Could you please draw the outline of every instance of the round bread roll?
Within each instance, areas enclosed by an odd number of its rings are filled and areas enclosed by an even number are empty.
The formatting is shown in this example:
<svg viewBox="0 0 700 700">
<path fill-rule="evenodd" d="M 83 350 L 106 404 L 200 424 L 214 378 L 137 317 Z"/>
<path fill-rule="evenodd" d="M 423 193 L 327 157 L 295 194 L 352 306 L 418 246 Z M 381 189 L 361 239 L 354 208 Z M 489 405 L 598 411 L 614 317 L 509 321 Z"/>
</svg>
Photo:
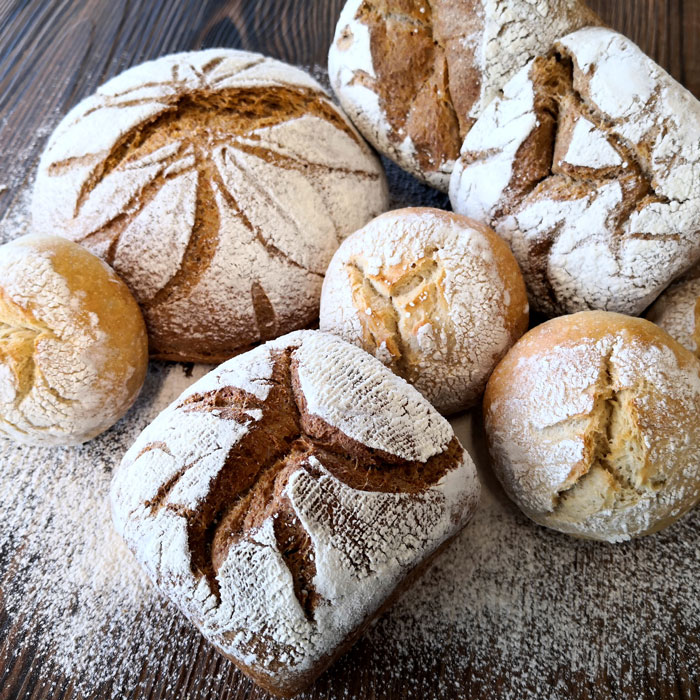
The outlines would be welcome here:
<svg viewBox="0 0 700 700">
<path fill-rule="evenodd" d="M 258 342 L 306 325 L 317 318 L 323 273 L 342 238 L 388 207 L 388 187 L 378 159 L 317 83 L 303 71 L 261 55 L 224 49 L 170 55 L 132 68 L 106 83 L 66 115 L 51 137 L 39 165 L 32 206 L 35 229 L 47 228 L 82 244 L 105 259 L 127 283 L 144 312 L 153 357 L 187 361 L 219 362 Z"/>
<path fill-rule="evenodd" d="M 646 318 L 660 326 L 682 345 L 700 358 L 700 264 L 696 266 L 666 289 L 646 313 Z"/>
<path fill-rule="evenodd" d="M 558 40 L 554 54 L 534 60 L 506 85 L 503 96 L 492 103 L 468 134 L 451 180 L 450 198 L 455 211 L 488 222 L 509 242 L 523 270 L 533 308 L 551 316 L 593 308 L 639 315 L 675 277 L 700 258 L 700 103 L 628 39 L 607 29 L 587 28 Z"/>
<path fill-rule="evenodd" d="M 262 345 L 223 364 L 188 389 L 147 427 L 128 451 L 114 477 L 110 494 L 115 525 L 159 589 L 172 599 L 215 647 L 272 694 L 293 697 L 311 682 L 357 639 L 373 618 L 386 608 L 437 552 L 469 521 L 477 506 L 480 488 L 475 466 L 449 425 L 417 391 L 361 350 L 336 337 L 315 331 L 299 331 Z"/>
<path fill-rule="evenodd" d="M 81 246 L 59 237 L 28 235 L 0 247 L 0 434 L 22 443 L 36 445 L 73 445 L 89 440 L 113 425 L 127 410 L 137 397 L 146 375 L 148 356 L 146 328 L 138 306 L 126 286 L 108 266 Z"/>
<path fill-rule="evenodd" d="M 342 105 L 365 136 L 378 150 L 423 181 L 446 192 L 451 172 L 466 133 L 507 81 L 531 58 L 549 49 L 555 39 L 581 27 L 600 21 L 580 0 L 470 0 L 463 2 L 443 0 L 349 0 L 342 10 L 328 57 L 330 81 Z"/>
<path fill-rule="evenodd" d="M 489 228 L 464 217 L 436 209 L 411 208 L 389 212 L 375 219 L 344 242 L 334 256 L 328 269 L 322 291 L 320 328 L 338 335 L 371 353 L 412 384 L 440 411 L 447 414 L 470 407 L 480 398 L 491 370 L 528 327 L 528 306 L 525 285 L 516 261 L 506 244 Z"/>
<path fill-rule="evenodd" d="M 555 319 L 531 330 L 515 345 L 491 375 L 484 398 L 485 426 L 494 468 L 507 493 L 531 519 L 543 525 L 581 537 L 614 542 L 654 532 L 673 523 L 700 500 L 700 362 L 660 328 L 645 320 L 607 312 L 585 312 Z"/>
</svg>

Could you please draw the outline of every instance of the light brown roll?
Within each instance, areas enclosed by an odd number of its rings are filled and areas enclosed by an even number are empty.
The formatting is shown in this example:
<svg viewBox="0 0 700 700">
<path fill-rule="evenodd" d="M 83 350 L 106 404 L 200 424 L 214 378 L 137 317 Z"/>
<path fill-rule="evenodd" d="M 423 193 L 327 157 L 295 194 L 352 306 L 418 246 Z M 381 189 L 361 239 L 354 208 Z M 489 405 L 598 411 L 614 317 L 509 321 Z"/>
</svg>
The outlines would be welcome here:
<svg viewBox="0 0 700 700">
<path fill-rule="evenodd" d="M 409 208 L 385 213 L 345 240 L 332 259 L 325 278 L 321 302 L 320 329 L 337 335 L 371 353 L 412 384 L 441 412 L 449 414 L 472 406 L 479 400 L 491 371 L 511 346 L 528 328 L 528 306 L 525 285 L 516 261 L 505 242 L 486 226 L 456 214 L 430 208 Z"/>
<path fill-rule="evenodd" d="M 436 552 L 468 522 L 476 508 L 480 489 L 475 467 L 448 424 L 415 389 L 361 350 L 330 334 L 302 330 L 268 343 L 223 364 L 188 389 L 143 432 L 125 456 L 111 483 L 111 503 L 116 527 L 160 590 L 170 597 L 216 648 L 271 693 L 290 697 L 301 691 L 356 640 L 372 619 L 386 607 Z"/>
<path fill-rule="evenodd" d="M 583 26 L 600 23 L 598 18 L 579 0 L 404 0 L 348 0 L 339 18 L 328 58 L 331 83 L 343 107 L 367 139 L 380 151 L 420 179 L 447 192 L 450 174 L 464 138 L 474 122 L 510 78 L 533 57 L 548 50 L 555 39 Z"/>
<path fill-rule="evenodd" d="M 494 470 L 511 498 L 536 522 L 572 535 L 615 542 L 654 532 L 673 523 L 698 502 L 700 495 L 700 369 L 698 359 L 650 321 L 607 312 L 584 312 L 551 320 L 526 334 L 512 349 L 491 375 L 484 398 L 485 425 Z"/>
<path fill-rule="evenodd" d="M 522 269 L 533 309 L 552 316 L 591 308 L 640 315 L 671 281 L 700 259 L 700 102 L 627 38 L 606 28 L 586 28 L 559 39 L 551 53 L 538 57 L 514 76 L 469 132 L 451 178 L 450 197 L 454 210 L 490 224 L 508 241 Z"/>
<path fill-rule="evenodd" d="M 646 319 L 660 326 L 682 345 L 700 358 L 700 265 L 698 264 L 666 289 L 646 313 Z"/>
<path fill-rule="evenodd" d="M 217 363 L 256 343 L 306 325 L 317 318 L 323 274 L 340 240 L 388 207 L 388 191 L 381 163 L 317 82 L 302 70 L 256 54 L 222 48 L 167 56 L 134 67 L 112 79 L 70 111 L 51 136 L 39 164 L 32 205 L 35 229 L 52 231 L 83 244 L 111 264 L 129 286 L 145 314 L 152 355 L 158 358 Z"/>
<path fill-rule="evenodd" d="M 126 286 L 107 265 L 82 247 L 59 237 L 29 235 L 0 247 L 0 434 L 21 443 L 37 445 L 72 445 L 91 439 L 111 426 L 126 412 L 138 395 L 145 377 L 148 359 L 146 330 L 140 310 Z"/>
</svg>

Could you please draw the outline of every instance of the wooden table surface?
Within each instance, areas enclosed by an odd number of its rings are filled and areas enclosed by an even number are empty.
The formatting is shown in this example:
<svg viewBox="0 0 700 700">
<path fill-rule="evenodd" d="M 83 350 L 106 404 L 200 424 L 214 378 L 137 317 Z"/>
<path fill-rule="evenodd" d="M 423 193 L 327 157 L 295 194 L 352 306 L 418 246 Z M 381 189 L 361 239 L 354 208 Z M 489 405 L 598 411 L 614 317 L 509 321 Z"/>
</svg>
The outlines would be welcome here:
<svg viewBox="0 0 700 700">
<path fill-rule="evenodd" d="M 64 113 L 104 81 L 131 65 L 174 51 L 219 46 L 246 48 L 306 66 L 325 65 L 327 50 L 343 0 L 92 0 L 0 0 L 0 219 L 8 211 L 31 178 L 46 137 Z M 590 4 L 611 26 L 627 35 L 700 98 L 700 0 L 590 0 Z M 174 690 L 154 681 L 146 693 L 128 694 L 129 698 L 192 698 L 217 697 L 223 700 L 266 697 L 229 665 L 215 695 L 196 693 L 196 676 L 222 670 L 222 660 L 192 633 L 193 672 L 181 673 Z M 47 683 L 48 665 L 30 649 L 0 662 L 0 699 L 7 700 L 76 697 L 68 678 L 57 684 Z M 308 697 L 319 698 L 331 697 L 333 687 L 342 682 L 348 688 L 343 698 L 404 697 L 400 682 L 391 690 L 374 691 L 371 679 L 353 669 L 361 668 L 362 649 L 353 651 L 339 672 L 325 674 Z M 624 697 L 698 698 L 698 659 L 685 659 L 683 677 L 665 683 L 641 671 L 625 686 Z M 619 694 L 620 684 L 588 686 L 574 677 L 564 680 L 568 696 L 609 698 Z M 465 697 L 482 697 L 483 686 L 464 680 Z M 0 643 L 12 633 L 10 619 L 0 614 Z M 505 670 L 494 668 L 492 686 L 496 698 Z"/>
</svg>

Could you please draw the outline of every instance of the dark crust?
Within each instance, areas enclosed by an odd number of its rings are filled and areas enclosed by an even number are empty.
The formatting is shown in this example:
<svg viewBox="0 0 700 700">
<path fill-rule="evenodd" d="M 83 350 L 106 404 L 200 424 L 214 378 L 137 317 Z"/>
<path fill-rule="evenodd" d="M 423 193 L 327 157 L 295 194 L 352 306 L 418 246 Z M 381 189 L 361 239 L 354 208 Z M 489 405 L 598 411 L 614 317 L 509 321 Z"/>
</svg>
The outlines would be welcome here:
<svg viewBox="0 0 700 700">
<path fill-rule="evenodd" d="M 291 475 L 301 469 L 315 475 L 316 469 L 308 460 L 313 456 L 336 478 L 354 489 L 378 492 L 420 494 L 461 463 L 464 451 L 455 436 L 443 451 L 425 462 L 407 461 L 383 451 L 363 445 L 309 412 L 299 382 L 293 348 L 272 352 L 272 374 L 267 398 L 263 401 L 239 388 L 225 387 L 202 394 L 190 395 L 177 409 L 182 411 L 216 413 L 218 418 L 249 426 L 249 430 L 230 450 L 224 466 L 211 483 L 207 496 L 193 513 L 168 502 L 168 495 L 192 465 L 186 465 L 145 505 L 154 512 L 161 508 L 173 508 L 188 521 L 188 536 L 193 575 L 206 578 L 214 595 L 219 596 L 217 574 L 233 545 L 249 538 L 268 518 L 272 518 L 277 547 L 292 576 L 295 594 L 304 613 L 310 621 L 322 599 L 313 586 L 316 572 L 312 542 L 284 492 Z M 251 650 L 274 647 L 272 640 L 261 637 L 251 642 Z M 304 685 L 312 681 L 337 655 L 321 662 L 318 671 L 304 676 Z M 269 676 L 243 669 L 258 681 Z M 247 411 L 262 411 L 262 419 L 256 420 Z M 163 449 L 160 443 L 152 443 L 143 449 Z"/>
</svg>

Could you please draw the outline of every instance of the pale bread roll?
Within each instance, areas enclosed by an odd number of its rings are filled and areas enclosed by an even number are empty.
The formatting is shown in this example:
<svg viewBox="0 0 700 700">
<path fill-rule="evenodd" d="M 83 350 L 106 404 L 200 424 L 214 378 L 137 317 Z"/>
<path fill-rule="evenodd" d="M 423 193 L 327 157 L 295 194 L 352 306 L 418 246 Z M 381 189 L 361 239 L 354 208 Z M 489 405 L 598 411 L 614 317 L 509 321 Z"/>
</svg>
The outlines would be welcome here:
<svg viewBox="0 0 700 700">
<path fill-rule="evenodd" d="M 491 224 L 510 244 L 526 278 L 532 307 L 550 316 L 593 308 L 639 315 L 675 277 L 700 258 L 700 102 L 626 38 L 607 29 L 588 27 L 558 40 L 554 53 L 531 62 L 504 87 L 504 94 L 489 106 L 467 136 L 451 180 L 450 197 L 454 210 Z"/>
<path fill-rule="evenodd" d="M 515 345 L 491 375 L 484 398 L 485 426 L 494 470 L 510 497 L 536 522 L 576 536 L 615 542 L 654 532 L 673 523 L 700 500 L 700 362 L 659 327 L 645 320 L 607 312 L 583 312 L 557 318 L 533 329 Z"/>
<path fill-rule="evenodd" d="M 91 439 L 111 426 L 126 412 L 138 395 L 145 377 L 148 359 L 146 330 L 140 310 L 126 286 L 107 265 L 82 247 L 59 237 L 29 235 L 0 247 L 0 434 L 22 443 L 36 445 L 72 445 Z"/>
<path fill-rule="evenodd" d="M 287 698 L 301 691 L 356 640 L 372 619 L 385 608 L 441 547 L 467 523 L 476 508 L 480 489 L 475 467 L 448 424 L 415 389 L 361 350 L 330 334 L 300 330 L 222 364 L 187 390 L 144 431 L 124 457 L 111 486 L 111 503 L 116 527 L 160 590 L 170 597 L 215 647 L 267 690 Z"/>
<path fill-rule="evenodd" d="M 447 192 L 451 172 L 464 138 L 474 122 L 506 83 L 528 60 L 550 48 L 555 39 L 574 30 L 600 21 L 580 0 L 397 0 L 348 0 L 341 13 L 328 57 L 330 81 L 343 107 L 363 134 L 379 151 L 428 184 Z"/>
<path fill-rule="evenodd" d="M 253 53 L 223 49 L 169 55 L 137 66 L 113 78 L 69 112 L 51 136 L 39 166 L 32 207 L 35 228 L 54 231 L 84 245 L 110 263 L 128 285 L 144 311 L 153 357 L 217 363 L 256 343 L 306 325 L 316 319 L 324 271 L 342 238 L 388 207 L 387 185 L 379 160 L 315 80 L 299 69 Z"/>
<path fill-rule="evenodd" d="M 646 313 L 646 318 L 660 326 L 682 345 L 700 358 L 700 266 L 697 265 L 689 271 L 665 290 Z"/>
<path fill-rule="evenodd" d="M 471 407 L 479 400 L 491 371 L 511 346 L 528 328 L 528 306 L 525 285 L 516 261 L 505 243 L 488 227 L 453 213 L 427 208 L 409 208 L 385 213 L 345 240 L 332 259 L 325 278 L 321 301 L 320 328 L 338 335 L 371 353 L 412 384 L 440 411 L 447 414 Z"/>
</svg>

